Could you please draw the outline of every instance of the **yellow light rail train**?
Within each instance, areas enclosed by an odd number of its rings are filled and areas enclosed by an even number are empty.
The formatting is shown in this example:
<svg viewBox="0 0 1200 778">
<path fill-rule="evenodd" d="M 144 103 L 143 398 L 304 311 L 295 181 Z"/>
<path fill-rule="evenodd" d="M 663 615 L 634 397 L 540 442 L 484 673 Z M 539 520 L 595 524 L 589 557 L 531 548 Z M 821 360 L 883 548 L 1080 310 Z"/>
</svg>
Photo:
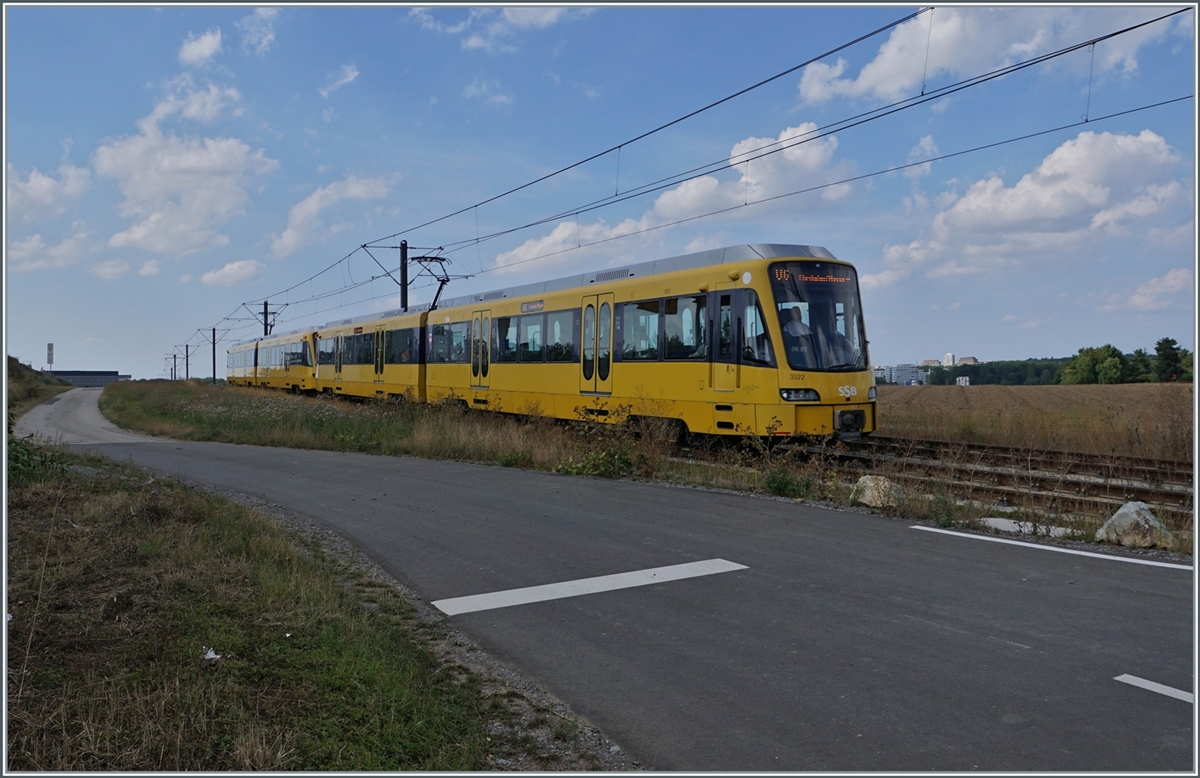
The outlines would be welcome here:
<svg viewBox="0 0 1200 778">
<path fill-rule="evenodd" d="M 405 398 L 420 402 L 459 401 L 474 409 L 572 419 L 612 420 L 628 415 L 670 418 L 690 433 L 728 435 L 813 435 L 853 439 L 876 430 L 876 389 L 870 364 L 856 270 L 821 247 L 802 245 L 758 244 L 729 247 L 447 300 L 431 311 L 429 305 L 347 320 L 240 343 L 228 350 L 227 381 L 232 384 L 362 397 Z"/>
</svg>

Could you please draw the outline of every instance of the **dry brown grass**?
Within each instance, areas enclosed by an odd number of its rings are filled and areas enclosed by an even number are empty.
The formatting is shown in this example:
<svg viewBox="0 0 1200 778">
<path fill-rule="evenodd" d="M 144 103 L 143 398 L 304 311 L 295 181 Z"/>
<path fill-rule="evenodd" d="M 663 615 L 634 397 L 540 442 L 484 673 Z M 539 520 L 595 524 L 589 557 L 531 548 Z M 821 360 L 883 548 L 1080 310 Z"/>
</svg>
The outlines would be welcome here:
<svg viewBox="0 0 1200 778">
<path fill-rule="evenodd" d="M 885 386 L 879 388 L 879 433 L 885 435 L 1108 454 L 1191 460 L 1193 449 L 1193 384 L 1153 384 L 1049 386 Z"/>
</svg>

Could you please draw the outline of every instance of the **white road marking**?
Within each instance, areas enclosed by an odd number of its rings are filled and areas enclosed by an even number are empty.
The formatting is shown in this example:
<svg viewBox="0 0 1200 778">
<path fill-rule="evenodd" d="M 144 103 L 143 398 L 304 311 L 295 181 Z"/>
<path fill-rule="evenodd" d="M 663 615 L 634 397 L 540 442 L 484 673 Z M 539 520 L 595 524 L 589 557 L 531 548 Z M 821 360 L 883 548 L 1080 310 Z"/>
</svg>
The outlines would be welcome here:
<svg viewBox="0 0 1200 778">
<path fill-rule="evenodd" d="M 1114 678 L 1114 680 L 1178 699 L 1182 700 L 1189 703 L 1194 703 L 1194 698 L 1193 694 L 1161 684 L 1127 674 L 1123 674 Z"/>
<path fill-rule="evenodd" d="M 1067 549 L 1045 545 L 948 530 L 918 525 L 913 525 L 913 529 L 939 533 L 964 538 L 1007 544 L 1017 545 L 1030 548 L 1084 556 L 1114 561 L 1193 571 L 1193 566 L 1160 562 L 1148 560 Z"/>
<path fill-rule="evenodd" d="M 434 601 L 433 605 L 448 615 L 465 613 L 641 586 L 743 569 L 747 566 L 720 559 L 702 561 L 536 586 Z"/>
</svg>

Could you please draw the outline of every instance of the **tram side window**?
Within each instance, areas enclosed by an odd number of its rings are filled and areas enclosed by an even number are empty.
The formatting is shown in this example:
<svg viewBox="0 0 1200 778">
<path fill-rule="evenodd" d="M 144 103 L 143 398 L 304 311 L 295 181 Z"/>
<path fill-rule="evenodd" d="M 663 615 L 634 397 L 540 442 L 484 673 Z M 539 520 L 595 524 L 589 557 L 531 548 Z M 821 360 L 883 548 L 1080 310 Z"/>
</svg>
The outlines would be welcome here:
<svg viewBox="0 0 1200 778">
<path fill-rule="evenodd" d="M 387 331 L 385 337 L 385 363 L 390 364 L 411 364 L 416 362 L 418 358 L 419 335 L 417 328 L 406 328 Z"/>
<path fill-rule="evenodd" d="M 517 358 L 517 332 L 518 328 L 515 320 L 510 317 L 498 317 L 493 320 L 496 336 L 496 351 L 493 358 L 494 362 L 515 362 Z"/>
<path fill-rule="evenodd" d="M 347 335 L 343 337 L 343 348 L 342 361 L 343 365 L 352 365 L 373 364 L 373 346 L 374 338 L 373 333 L 360 333 L 362 334 Z"/>
<path fill-rule="evenodd" d="M 284 354 L 285 364 L 286 367 L 297 366 L 311 366 L 309 358 L 308 341 L 298 341 L 286 345 Z"/>
<path fill-rule="evenodd" d="M 543 362 L 543 318 L 541 314 L 521 316 L 519 320 L 519 362 Z"/>
<path fill-rule="evenodd" d="M 624 360 L 658 360 L 659 356 L 658 342 L 660 301 L 653 300 L 636 303 L 627 303 L 623 305 L 623 334 L 624 342 L 622 355 Z"/>
<path fill-rule="evenodd" d="M 689 297 L 668 298 L 664 305 L 665 343 L 665 359 L 702 359 L 706 357 L 706 296 Z"/>
<path fill-rule="evenodd" d="M 448 324 L 436 324 L 429 327 L 428 363 L 465 363 L 469 361 L 470 353 L 467 345 L 470 338 L 471 322 L 460 322 Z"/>
<path fill-rule="evenodd" d="M 318 365 L 331 365 L 335 363 L 335 355 L 336 340 L 333 338 L 323 338 L 318 340 Z"/>
<path fill-rule="evenodd" d="M 551 362 L 572 362 L 576 360 L 577 352 L 577 339 L 575 335 L 575 321 L 576 311 L 572 310 L 546 314 L 546 361 Z"/>
<path fill-rule="evenodd" d="M 743 323 L 744 345 L 743 359 L 766 364 L 773 364 L 773 354 L 769 335 L 767 331 L 765 319 L 756 293 L 752 290 L 746 290 L 744 299 L 745 303 Z"/>
</svg>

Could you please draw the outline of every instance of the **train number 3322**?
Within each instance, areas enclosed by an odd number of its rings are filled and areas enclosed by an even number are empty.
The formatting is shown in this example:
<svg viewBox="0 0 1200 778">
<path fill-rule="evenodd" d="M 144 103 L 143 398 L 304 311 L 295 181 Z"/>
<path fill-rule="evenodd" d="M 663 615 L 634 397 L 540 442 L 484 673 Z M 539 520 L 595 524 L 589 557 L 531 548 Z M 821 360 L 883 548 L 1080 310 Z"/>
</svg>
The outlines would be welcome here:
<svg viewBox="0 0 1200 778">
<path fill-rule="evenodd" d="M 845 397 L 852 397 L 857 395 L 857 386 L 846 385 L 844 386 L 839 386 L 838 391 L 839 395 Z"/>
</svg>

